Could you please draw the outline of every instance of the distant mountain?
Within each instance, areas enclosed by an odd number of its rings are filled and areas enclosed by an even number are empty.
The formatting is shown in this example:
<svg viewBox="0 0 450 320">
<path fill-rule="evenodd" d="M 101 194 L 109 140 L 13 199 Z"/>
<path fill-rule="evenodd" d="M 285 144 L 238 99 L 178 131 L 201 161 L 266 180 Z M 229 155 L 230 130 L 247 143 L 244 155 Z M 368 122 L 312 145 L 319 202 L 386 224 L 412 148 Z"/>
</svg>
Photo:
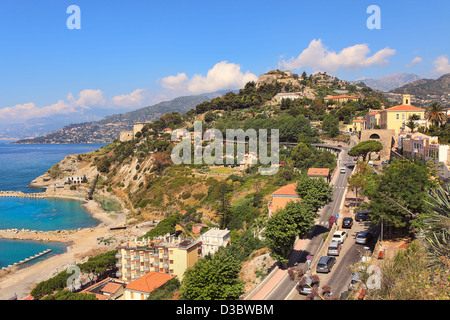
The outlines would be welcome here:
<svg viewBox="0 0 450 320">
<path fill-rule="evenodd" d="M 421 79 L 405 85 L 399 88 L 389 91 L 397 94 L 410 94 L 414 95 L 416 99 L 421 99 L 423 100 L 431 98 L 445 99 L 446 101 L 450 101 L 450 73 L 448 73 L 435 80 L 431 79 Z"/>
<path fill-rule="evenodd" d="M 373 89 L 385 92 L 387 92 L 405 85 L 420 79 L 420 77 L 415 74 L 398 73 L 400 74 L 394 74 L 382 77 L 378 79 L 366 79 L 358 80 L 358 82 L 362 82 Z"/>
<path fill-rule="evenodd" d="M 174 112 L 178 112 L 182 114 L 194 108 L 201 103 L 222 94 L 220 92 L 202 95 L 178 97 L 170 101 L 161 102 L 161 103 L 125 113 L 108 116 L 98 121 L 93 121 L 67 125 L 62 128 L 36 138 L 24 139 L 15 142 L 21 144 L 37 144 L 60 143 L 109 143 L 119 138 L 120 131 L 132 129 L 134 123 L 139 122 L 157 120 L 161 116 L 167 113 Z"/>
</svg>

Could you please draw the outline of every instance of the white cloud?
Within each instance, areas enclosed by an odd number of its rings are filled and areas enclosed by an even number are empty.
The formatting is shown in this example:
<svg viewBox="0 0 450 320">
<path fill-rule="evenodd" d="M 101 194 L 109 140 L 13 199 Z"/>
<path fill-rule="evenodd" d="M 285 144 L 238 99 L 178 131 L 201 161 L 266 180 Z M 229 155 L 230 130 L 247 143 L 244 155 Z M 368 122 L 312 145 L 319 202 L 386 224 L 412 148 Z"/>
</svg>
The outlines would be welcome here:
<svg viewBox="0 0 450 320">
<path fill-rule="evenodd" d="M 416 57 L 411 61 L 411 65 L 412 64 L 418 63 L 423 61 L 423 58 L 416 56 L 418 57 Z"/>
<path fill-rule="evenodd" d="M 367 44 L 357 44 L 343 49 L 338 53 L 328 50 L 323 44 L 321 39 L 315 40 L 315 39 L 310 42 L 309 47 L 302 51 L 298 57 L 289 59 L 288 61 L 282 60 L 280 63 L 280 68 L 297 70 L 304 68 L 309 68 L 313 70 L 313 72 L 324 71 L 332 74 L 336 72 L 340 69 L 351 70 L 355 71 L 359 69 L 376 65 L 383 66 L 390 62 L 386 59 L 391 55 L 395 54 L 396 50 L 387 47 L 378 51 L 371 56 L 368 56 L 370 50 Z"/>
<path fill-rule="evenodd" d="M 129 94 L 127 94 L 116 96 L 111 99 L 111 103 L 114 105 L 119 107 L 130 108 L 142 106 L 142 104 L 146 98 L 146 91 L 143 89 L 137 89 L 135 90 Z"/>
<path fill-rule="evenodd" d="M 0 120 L 6 123 L 17 123 L 19 119 L 19 121 L 25 121 L 29 119 L 36 118 L 42 118 L 51 116 L 57 114 L 67 114 L 75 112 L 78 112 L 76 106 L 69 104 L 62 100 L 60 100 L 54 104 L 42 107 L 39 107 L 32 103 L 19 104 L 12 107 L 7 107 L 0 110 Z"/>
<path fill-rule="evenodd" d="M 79 93 L 79 99 L 77 100 L 76 101 L 71 92 L 68 94 L 67 99 L 68 101 L 71 105 L 89 109 L 89 108 L 93 106 L 104 105 L 105 103 L 105 99 L 103 98 L 103 94 L 101 90 L 85 89 Z"/>
<path fill-rule="evenodd" d="M 444 55 L 440 55 L 442 56 L 437 57 L 435 61 L 433 62 L 434 68 L 431 73 L 433 76 L 438 77 L 439 77 L 445 74 L 450 73 L 450 65 L 448 57 Z"/>
<path fill-rule="evenodd" d="M 106 103 L 101 90 L 85 89 L 79 93 L 78 99 L 75 99 L 71 92 L 68 94 L 65 100 L 61 99 L 57 102 L 53 104 L 41 107 L 32 102 L 17 105 L 0 109 L 0 121 L 7 123 L 7 122 L 14 123 L 23 122 L 33 118 L 42 118 L 57 115 L 83 112 L 83 109 L 90 109 L 94 106 L 102 106 Z"/>
<path fill-rule="evenodd" d="M 169 76 L 162 79 L 160 83 L 163 88 L 174 91 L 185 92 L 196 94 L 213 92 L 225 89 L 239 89 L 244 87 L 247 82 L 253 81 L 257 81 L 257 76 L 252 73 L 248 72 L 243 73 L 240 66 L 234 63 L 229 63 L 226 61 L 222 61 L 213 66 L 207 73 L 206 77 L 198 74 L 194 75 L 190 80 L 185 73 L 179 73 L 175 76 Z"/>
</svg>

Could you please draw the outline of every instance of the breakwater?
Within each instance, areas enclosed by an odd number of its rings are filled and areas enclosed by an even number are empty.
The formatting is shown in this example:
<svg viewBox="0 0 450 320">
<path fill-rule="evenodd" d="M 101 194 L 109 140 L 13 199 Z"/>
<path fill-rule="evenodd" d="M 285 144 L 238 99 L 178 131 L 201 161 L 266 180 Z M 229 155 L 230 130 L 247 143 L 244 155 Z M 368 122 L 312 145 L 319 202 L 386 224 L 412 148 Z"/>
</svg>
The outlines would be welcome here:
<svg viewBox="0 0 450 320">
<path fill-rule="evenodd" d="M 32 198 L 41 199 L 46 198 L 46 196 L 45 192 L 33 193 L 26 193 L 19 191 L 0 191 L 0 197 L 7 197 L 26 198 Z"/>
<path fill-rule="evenodd" d="M 51 252 L 52 250 L 50 249 L 48 249 L 35 255 L 20 261 L 15 263 L 12 265 L 8 265 L 7 267 L 3 267 L 2 270 L 6 270 L 13 267 L 19 266 L 26 263 L 43 256 Z"/>
</svg>

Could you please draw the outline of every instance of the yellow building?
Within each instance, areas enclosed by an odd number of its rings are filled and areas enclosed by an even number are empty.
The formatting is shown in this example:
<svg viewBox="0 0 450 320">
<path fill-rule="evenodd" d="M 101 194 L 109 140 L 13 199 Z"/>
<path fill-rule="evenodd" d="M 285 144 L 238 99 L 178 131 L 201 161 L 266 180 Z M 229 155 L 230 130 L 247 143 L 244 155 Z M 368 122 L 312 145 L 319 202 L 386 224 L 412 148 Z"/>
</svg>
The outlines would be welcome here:
<svg viewBox="0 0 450 320">
<path fill-rule="evenodd" d="M 124 292 L 124 300 L 146 300 L 152 292 L 156 289 L 161 287 L 165 285 L 167 281 L 172 280 L 173 276 L 168 274 L 156 272 L 152 271 L 133 281 L 126 285 Z"/>
<path fill-rule="evenodd" d="M 358 119 L 354 119 L 351 124 L 346 124 L 344 128 L 344 131 L 349 132 L 358 132 L 362 130 L 363 128 L 364 120 Z"/>
<path fill-rule="evenodd" d="M 151 271 L 159 272 L 177 276 L 180 281 L 183 279 L 183 275 L 187 268 L 192 267 L 197 261 L 199 257 L 199 250 L 202 244 L 198 241 L 186 240 L 179 239 L 173 235 L 167 235 L 164 237 L 158 237 L 151 241 L 147 240 L 138 241 L 136 240 L 121 245 L 117 248 L 118 252 L 116 255 L 117 261 L 116 266 L 118 269 L 116 276 L 124 280 L 132 281 L 137 279 Z"/>
<path fill-rule="evenodd" d="M 410 105 L 411 100 L 410 95 L 403 95 L 403 104 L 392 107 L 381 111 L 380 114 L 380 129 L 393 129 L 397 134 L 403 131 L 405 124 L 410 118 L 413 114 L 419 116 L 420 120 L 425 119 L 425 109 L 420 108 Z"/>
<path fill-rule="evenodd" d="M 331 101 L 341 103 L 345 103 L 349 101 L 357 101 L 359 98 L 355 96 L 349 95 L 339 95 L 337 96 L 328 96 L 324 98 L 324 101 L 327 102 Z"/>
</svg>

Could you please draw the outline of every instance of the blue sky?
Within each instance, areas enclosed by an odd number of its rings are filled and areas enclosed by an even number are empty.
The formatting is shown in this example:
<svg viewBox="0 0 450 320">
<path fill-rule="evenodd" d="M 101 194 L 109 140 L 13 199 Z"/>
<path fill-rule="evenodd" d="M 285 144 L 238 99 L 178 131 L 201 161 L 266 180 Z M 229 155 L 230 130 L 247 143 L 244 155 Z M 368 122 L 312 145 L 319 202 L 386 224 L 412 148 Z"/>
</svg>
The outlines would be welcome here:
<svg viewBox="0 0 450 320">
<path fill-rule="evenodd" d="M 77 0 L 64 1 L 58 0 L 16 0 L 2 3 L 0 14 L 0 69 L 2 75 L 0 89 L 0 123 L 19 123 L 33 117 L 47 116 L 53 113 L 74 114 L 105 114 L 129 111 L 178 96 L 241 87 L 244 82 L 270 70 L 278 68 L 301 72 L 326 71 L 345 80 L 376 78 L 395 73 L 415 73 L 422 77 L 434 78 L 449 71 L 450 43 L 449 1 L 349 1 L 267 1 L 261 0 L 229 1 L 160 1 L 138 0 L 123 1 Z M 65 11 L 71 4 L 80 7 L 81 30 L 69 30 L 65 23 L 70 15 Z M 369 30 L 365 24 L 370 15 L 366 11 L 371 4 L 380 7 L 381 29 Z"/>
</svg>

